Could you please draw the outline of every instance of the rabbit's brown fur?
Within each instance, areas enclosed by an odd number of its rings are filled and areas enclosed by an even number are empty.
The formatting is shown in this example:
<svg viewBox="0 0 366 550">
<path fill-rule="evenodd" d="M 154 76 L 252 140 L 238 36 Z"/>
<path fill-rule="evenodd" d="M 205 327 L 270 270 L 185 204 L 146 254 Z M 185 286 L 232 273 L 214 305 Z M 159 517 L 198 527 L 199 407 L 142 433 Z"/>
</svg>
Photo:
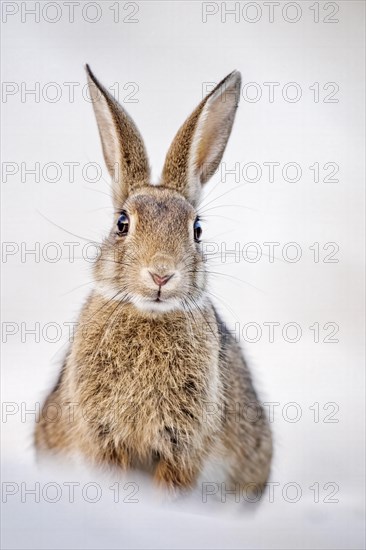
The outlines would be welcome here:
<svg viewBox="0 0 366 550">
<path fill-rule="evenodd" d="M 194 486 L 208 463 L 222 464 L 226 478 L 211 481 L 262 487 L 268 478 L 272 451 L 270 430 L 263 410 L 259 403 L 240 349 L 219 318 L 207 295 L 205 264 L 199 245 L 192 237 L 200 188 L 220 161 L 230 133 L 237 104 L 240 79 L 237 73 L 230 75 L 203 101 L 178 133 L 168 154 L 160 186 L 149 185 L 149 168 L 142 141 L 135 126 L 119 105 L 97 81 L 89 70 L 90 87 L 100 91 L 103 105 L 95 106 L 107 165 L 112 173 L 116 160 L 120 171 L 113 192 L 116 213 L 113 228 L 94 267 L 96 285 L 81 312 L 74 340 L 66 359 L 58 383 L 47 399 L 36 432 L 37 449 L 83 454 L 94 463 L 115 465 L 124 468 L 138 467 L 153 472 L 157 482 L 167 486 L 185 488 Z M 171 281 L 157 289 L 148 272 L 173 273 Z M 115 228 L 121 210 L 129 214 L 128 235 L 121 235 Z M 217 95 L 227 83 L 234 93 L 225 105 L 218 103 Z"/>
</svg>

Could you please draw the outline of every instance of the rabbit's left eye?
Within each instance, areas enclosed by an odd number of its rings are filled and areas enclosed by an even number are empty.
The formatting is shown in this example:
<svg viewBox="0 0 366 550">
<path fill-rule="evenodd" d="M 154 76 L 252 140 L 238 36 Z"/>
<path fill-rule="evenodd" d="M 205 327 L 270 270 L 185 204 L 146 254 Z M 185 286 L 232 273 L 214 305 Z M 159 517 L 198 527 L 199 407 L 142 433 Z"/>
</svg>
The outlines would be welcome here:
<svg viewBox="0 0 366 550">
<path fill-rule="evenodd" d="M 197 218 L 194 223 L 194 238 L 196 242 L 199 242 L 200 238 L 202 234 L 202 228 L 199 219 Z"/>
<path fill-rule="evenodd" d="M 118 229 L 119 233 L 124 235 L 128 233 L 129 225 L 129 220 L 128 216 L 126 212 L 122 212 L 118 219 L 117 224 Z"/>
</svg>

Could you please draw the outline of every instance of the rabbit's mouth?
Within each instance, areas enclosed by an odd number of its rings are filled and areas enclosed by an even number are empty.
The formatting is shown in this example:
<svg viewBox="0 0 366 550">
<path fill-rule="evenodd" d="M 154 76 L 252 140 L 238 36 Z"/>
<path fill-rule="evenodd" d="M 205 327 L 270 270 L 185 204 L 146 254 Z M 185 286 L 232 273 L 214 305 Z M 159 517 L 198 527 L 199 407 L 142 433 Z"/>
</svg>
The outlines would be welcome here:
<svg viewBox="0 0 366 550">
<path fill-rule="evenodd" d="M 159 287 L 159 289 L 156 294 L 156 296 L 152 298 L 148 298 L 148 300 L 147 301 L 152 303 L 155 304 L 166 304 L 166 305 L 170 302 L 176 302 L 176 301 L 173 297 L 169 296 L 170 297 L 164 296 L 162 296 L 162 291 Z"/>
<path fill-rule="evenodd" d="M 162 289 L 160 286 L 157 292 L 156 298 L 153 300 L 155 303 L 159 303 L 164 302 L 164 299 L 162 299 Z M 169 278 L 169 279 L 173 277 L 173 275 Z"/>
</svg>

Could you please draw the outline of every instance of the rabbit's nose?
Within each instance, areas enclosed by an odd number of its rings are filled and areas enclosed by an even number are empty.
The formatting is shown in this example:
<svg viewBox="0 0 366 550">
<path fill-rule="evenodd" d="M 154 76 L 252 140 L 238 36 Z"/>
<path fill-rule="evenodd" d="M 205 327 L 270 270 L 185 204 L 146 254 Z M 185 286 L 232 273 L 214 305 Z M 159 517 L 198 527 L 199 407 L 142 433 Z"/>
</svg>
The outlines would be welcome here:
<svg viewBox="0 0 366 550">
<path fill-rule="evenodd" d="M 155 283 L 160 287 L 165 285 L 174 275 L 174 273 L 173 273 L 169 275 L 164 275 L 162 276 L 155 273 L 153 273 L 149 271 L 150 274 Z"/>
</svg>

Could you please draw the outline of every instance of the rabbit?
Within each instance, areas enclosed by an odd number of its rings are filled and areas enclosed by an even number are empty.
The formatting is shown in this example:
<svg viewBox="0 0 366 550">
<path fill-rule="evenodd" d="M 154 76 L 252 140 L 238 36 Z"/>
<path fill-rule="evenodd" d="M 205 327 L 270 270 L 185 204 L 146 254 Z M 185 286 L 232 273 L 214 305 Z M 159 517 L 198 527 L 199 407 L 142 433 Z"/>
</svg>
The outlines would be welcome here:
<svg viewBox="0 0 366 550">
<path fill-rule="evenodd" d="M 218 167 L 231 132 L 240 96 L 241 74 L 236 70 L 222 80 L 199 104 L 178 131 L 167 154 L 160 181 L 155 185 L 151 184 L 149 163 L 140 133 L 131 118 L 117 101 L 99 82 L 86 64 L 87 77 L 106 164 L 112 179 L 112 197 L 115 212 L 111 230 L 93 267 L 94 287 L 81 311 L 76 331 L 56 385 L 45 401 L 35 432 L 36 451 L 80 455 L 92 464 L 125 470 L 138 469 L 149 473 L 158 485 L 167 489 L 187 491 L 194 489 L 213 466 L 221 473 L 209 481 L 224 483 L 227 488 L 234 487 L 264 489 L 269 476 L 272 454 L 272 438 L 268 420 L 255 392 L 249 371 L 239 345 L 225 327 L 208 295 L 205 261 L 200 244 L 202 229 L 197 210 L 203 186 Z"/>
</svg>

